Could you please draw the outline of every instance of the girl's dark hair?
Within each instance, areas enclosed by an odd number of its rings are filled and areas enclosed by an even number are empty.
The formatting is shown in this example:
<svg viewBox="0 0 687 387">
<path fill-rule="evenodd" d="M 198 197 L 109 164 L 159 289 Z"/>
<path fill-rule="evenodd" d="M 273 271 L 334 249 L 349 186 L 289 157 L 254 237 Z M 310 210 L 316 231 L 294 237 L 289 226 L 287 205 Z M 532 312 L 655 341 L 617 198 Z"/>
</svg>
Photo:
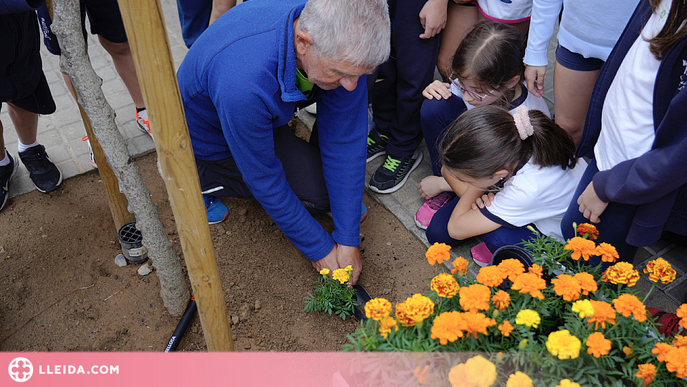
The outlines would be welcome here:
<svg viewBox="0 0 687 387">
<path fill-rule="evenodd" d="M 648 40 L 650 44 L 650 50 L 658 60 L 662 59 L 672 45 L 678 41 L 683 36 L 687 34 L 687 23 L 682 24 L 687 18 L 687 1 L 683 0 L 672 0 L 672 5 L 666 23 L 661 31 L 654 37 Z M 655 13 L 662 0 L 650 0 L 652 11 Z"/>
<path fill-rule="evenodd" d="M 445 166 L 472 178 L 491 178 L 498 170 L 506 169 L 511 173 L 518 164 L 533 158 L 533 163 L 541 167 L 553 166 L 557 165 L 565 169 L 574 167 L 577 161 L 574 157 L 575 145 L 569 134 L 539 110 L 528 110 L 529 118 L 534 129 L 534 133 L 523 141 L 521 139 L 513 117 L 507 110 L 491 105 L 487 105 L 472 109 L 464 113 L 449 126 L 439 146 L 441 162 Z"/>
<path fill-rule="evenodd" d="M 515 76 L 520 76 L 520 80 L 524 79 L 525 66 L 523 62 L 524 48 L 524 41 L 522 36 L 513 28 L 505 24 L 487 20 L 476 24 L 461 42 L 453 57 L 450 72 L 463 79 L 469 78 L 483 86 L 485 92 L 491 88 L 498 89 L 502 87 Z M 504 107 L 512 101 L 515 91 L 511 89 L 504 92 Z"/>
</svg>

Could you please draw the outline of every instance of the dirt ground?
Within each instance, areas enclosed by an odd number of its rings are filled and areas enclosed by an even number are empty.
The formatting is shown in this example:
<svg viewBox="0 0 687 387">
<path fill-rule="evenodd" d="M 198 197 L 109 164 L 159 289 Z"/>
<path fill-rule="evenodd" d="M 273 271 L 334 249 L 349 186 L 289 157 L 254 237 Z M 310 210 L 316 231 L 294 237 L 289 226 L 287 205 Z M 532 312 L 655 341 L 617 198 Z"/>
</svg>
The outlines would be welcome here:
<svg viewBox="0 0 687 387">
<path fill-rule="evenodd" d="M 136 266 L 117 267 L 113 260 L 121 250 L 98 172 L 94 171 L 65 181 L 58 190 L 47 195 L 36 191 L 11 199 L 0 215 L 0 351 L 163 351 L 180 318 L 170 316 L 162 305 L 157 275 L 139 276 Z M 223 199 L 230 209 L 230 216 L 223 224 L 210 225 L 235 344 L 236 351 L 338 351 L 358 325 L 353 318 L 345 320 L 322 313 L 303 313 L 304 297 L 312 290 L 317 274 L 307 259 L 288 240 L 257 202 L 241 199 Z M 369 209 L 368 217 L 361 226 L 364 269 L 359 281 L 373 297 L 385 297 L 395 304 L 416 293 L 429 291 L 428 281 L 439 269 L 428 265 L 423 257 L 424 247 L 398 220 L 367 195 L 364 200 Z M 150 154 L 136 160 L 154 201 L 159 204 L 160 216 L 175 250 L 184 260 L 164 185 L 155 168 L 156 154 Z M 179 346 L 179 351 L 200 351 L 207 350 L 197 314 Z M 331 232 L 333 225 L 330 217 L 323 215 L 316 217 Z"/>
</svg>

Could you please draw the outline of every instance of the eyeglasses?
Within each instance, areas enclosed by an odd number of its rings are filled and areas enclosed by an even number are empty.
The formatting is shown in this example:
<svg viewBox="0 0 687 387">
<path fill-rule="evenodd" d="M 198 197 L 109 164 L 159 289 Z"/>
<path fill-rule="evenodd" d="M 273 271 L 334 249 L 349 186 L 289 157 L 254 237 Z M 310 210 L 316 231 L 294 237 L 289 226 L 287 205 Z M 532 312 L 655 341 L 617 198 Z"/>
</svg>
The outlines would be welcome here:
<svg viewBox="0 0 687 387">
<path fill-rule="evenodd" d="M 477 93 L 466 88 L 462 85 L 457 77 L 456 78 L 448 77 L 451 81 L 462 93 L 467 94 L 474 99 L 480 102 L 481 102 L 486 98 L 493 92 L 496 90 L 493 90 L 484 95 L 477 94 Z"/>
</svg>

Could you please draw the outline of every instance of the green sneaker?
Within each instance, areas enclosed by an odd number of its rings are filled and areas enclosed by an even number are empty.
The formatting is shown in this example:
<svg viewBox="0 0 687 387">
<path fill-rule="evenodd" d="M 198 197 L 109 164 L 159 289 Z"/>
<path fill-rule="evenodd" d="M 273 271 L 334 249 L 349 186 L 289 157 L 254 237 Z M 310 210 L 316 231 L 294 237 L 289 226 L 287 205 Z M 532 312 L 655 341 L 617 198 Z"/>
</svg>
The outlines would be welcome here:
<svg viewBox="0 0 687 387">
<path fill-rule="evenodd" d="M 368 135 L 367 142 L 367 158 L 366 162 L 369 162 L 379 156 L 386 154 L 386 147 L 388 143 L 388 136 L 380 133 L 379 133 L 376 128 L 370 131 Z"/>
<path fill-rule="evenodd" d="M 394 192 L 401 188 L 408 178 L 410 174 L 422 161 L 423 153 L 418 149 L 409 157 L 398 158 L 388 155 L 384 163 L 375 172 L 371 178 L 370 183 L 370 189 L 375 192 L 384 194 Z"/>
</svg>

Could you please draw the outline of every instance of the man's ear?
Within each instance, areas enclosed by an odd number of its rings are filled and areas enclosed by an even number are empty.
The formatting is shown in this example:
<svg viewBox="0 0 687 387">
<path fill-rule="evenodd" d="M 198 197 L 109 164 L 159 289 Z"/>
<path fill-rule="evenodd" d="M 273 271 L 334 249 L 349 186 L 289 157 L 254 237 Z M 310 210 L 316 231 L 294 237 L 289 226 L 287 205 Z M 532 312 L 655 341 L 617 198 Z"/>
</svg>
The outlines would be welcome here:
<svg viewBox="0 0 687 387">
<path fill-rule="evenodd" d="M 295 43 L 298 54 L 304 55 L 308 47 L 313 44 L 313 40 L 307 31 L 303 30 L 298 30 L 300 31 L 296 31 L 295 38 Z"/>
</svg>

